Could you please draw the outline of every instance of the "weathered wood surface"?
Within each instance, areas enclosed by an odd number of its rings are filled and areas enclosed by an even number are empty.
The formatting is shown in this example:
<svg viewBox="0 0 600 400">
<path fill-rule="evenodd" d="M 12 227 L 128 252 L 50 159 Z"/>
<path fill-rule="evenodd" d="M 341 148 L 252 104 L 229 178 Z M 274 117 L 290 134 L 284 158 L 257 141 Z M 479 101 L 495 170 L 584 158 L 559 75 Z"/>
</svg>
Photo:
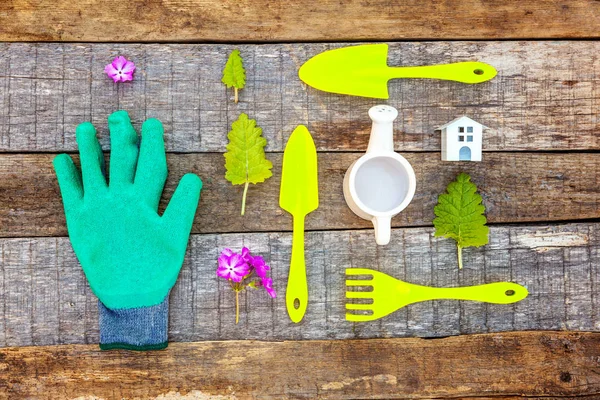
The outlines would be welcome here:
<svg viewBox="0 0 600 400">
<path fill-rule="evenodd" d="M 55 0 L 51 2 L 23 0 L 4 0 L 0 5 L 0 41 L 112 41 L 116 42 L 163 41 L 311 41 L 364 40 L 484 38 L 493 39 L 518 38 L 549 38 L 598 37 L 600 8 L 597 2 L 586 0 L 555 1 L 551 0 L 529 0 L 516 3 L 505 1 L 483 2 L 477 0 L 421 1 L 415 0 L 392 2 L 386 0 L 362 1 L 272 1 L 266 0 L 238 2 L 234 1 L 173 0 L 163 1 L 131 0 L 125 5 L 117 0 L 84 0 L 76 2 L 65 0 Z"/>
<path fill-rule="evenodd" d="M 373 338 L 418 336 L 429 337 L 505 331 L 538 330 L 600 331 L 600 292 L 597 284 L 600 280 L 600 223 L 584 223 L 553 226 L 495 226 L 491 228 L 489 246 L 464 251 L 465 269 L 458 271 L 455 246 L 451 240 L 434 238 L 431 228 L 394 229 L 390 245 L 377 248 L 371 231 L 307 232 L 306 243 L 310 299 L 307 314 L 300 324 L 290 322 L 285 307 L 285 292 L 291 247 L 291 233 L 271 233 L 192 235 L 182 272 L 170 296 L 170 342 L 233 339 L 284 340 Z M 67 238 L 1 239 L 0 302 L 3 306 L 0 321 L 0 346 L 98 343 L 97 300 L 91 292 Z M 529 298 L 512 305 L 497 305 L 471 302 L 441 301 L 414 304 L 380 320 L 368 323 L 350 323 L 345 321 L 345 270 L 348 266 L 373 268 L 410 282 L 443 287 L 472 285 L 498 281 L 513 281 L 529 287 Z M 240 324 L 234 324 L 234 296 L 227 283 L 215 275 L 217 257 L 221 249 L 228 247 L 239 250 L 244 244 L 263 256 L 272 267 L 274 286 L 280 295 L 272 300 L 262 289 L 242 294 Z"/>
<path fill-rule="evenodd" d="M 555 399 L 600 398 L 600 333 L 521 332 L 515 333 L 476 335 L 431 340 L 413 339 L 384 339 L 337 341 L 279 342 L 240 341 L 230 342 L 172 343 L 167 350 L 141 353 L 120 351 L 100 352 L 94 345 L 80 345 L 10 348 L 0 349 L 0 387 L 4 388 L 0 398 L 149 398 L 172 399 L 301 399 L 312 398 L 351 399 L 379 399 L 532 398 Z"/>
<path fill-rule="evenodd" d="M 493 223 L 506 223 L 600 218 L 600 153 L 540 153 L 506 152 L 502 153 L 486 153 L 482 163 L 463 163 L 441 162 L 439 153 L 410 153 L 404 154 L 415 169 L 417 180 L 417 191 L 412 203 L 392 221 L 395 227 L 431 225 L 434 217 L 433 210 L 439 195 L 461 170 L 471 174 L 484 199 L 488 220 Z M 225 178 L 223 154 L 169 154 L 170 175 L 161 209 L 165 206 L 181 176 L 187 172 L 195 172 L 205 180 L 193 232 L 201 233 L 275 231 L 291 230 L 291 216 L 278 207 L 282 157 L 280 153 L 267 155 L 274 163 L 274 176 L 264 183 L 250 186 L 246 214 L 240 217 L 241 202 L 243 186 L 232 186 Z M 53 154 L 0 154 L 0 237 L 67 236 L 62 203 L 52 164 Z M 342 191 L 343 178 L 347 168 L 362 153 L 319 153 L 320 208 L 307 218 L 307 229 L 314 230 L 372 228 L 371 223 L 354 215 L 346 205 Z"/>
<path fill-rule="evenodd" d="M 0 43 L 0 153 L 0 174 L 0 346 L 65 346 L 0 348 L 0 398 L 101 396 L 107 398 L 173 396 L 239 398 L 357 398 L 600 397 L 600 339 L 597 333 L 546 332 L 542 330 L 600 331 L 599 301 L 600 259 L 600 224 L 588 222 L 548 226 L 527 223 L 599 218 L 599 118 L 600 42 L 405 42 L 390 44 L 389 65 L 420 65 L 467 60 L 487 61 L 499 70 L 498 78 L 480 85 L 414 80 L 391 81 L 389 104 L 399 108 L 395 145 L 415 166 L 419 187 L 412 205 L 394 220 L 395 228 L 390 246 L 376 248 L 370 228 L 369 223 L 354 216 L 343 202 L 341 186 L 345 168 L 365 150 L 369 135 L 368 107 L 383 101 L 326 94 L 305 86 L 297 78 L 297 68 L 312 55 L 344 44 L 273 44 L 265 45 Z M 169 154 L 171 173 L 165 198 L 184 171 L 198 172 L 205 180 L 203 198 L 181 275 L 171 294 L 169 341 L 225 340 L 229 342 L 173 343 L 167 351 L 146 353 L 98 352 L 97 304 L 66 237 L 63 212 L 50 161 L 56 152 L 75 152 L 75 125 L 88 119 L 97 126 L 104 150 L 109 150 L 105 118 L 116 109 L 128 109 L 137 128 L 145 118 L 158 117 L 165 123 L 167 147 Z M 133 0 L 125 7 L 112 1 L 54 2 L 11 0 L 0 3 L 0 40 L 134 41 L 387 40 L 414 38 L 466 38 L 599 37 L 600 3 L 591 0 L 522 2 L 516 7 L 496 2 L 376 2 L 244 3 Z M 321 208 L 308 219 L 307 258 L 311 296 L 306 320 L 297 325 L 288 321 L 284 298 L 291 244 L 289 216 L 277 207 L 281 152 L 294 126 L 307 124 L 320 152 Z M 357 325 L 344 321 L 344 268 L 367 266 L 415 283 L 448 287 L 507 280 L 527 285 L 531 296 L 514 306 L 442 301 L 413 304 L 379 321 Z M 430 226 L 437 196 L 460 169 L 471 173 L 481 190 L 491 223 L 522 223 L 518 226 L 493 225 L 490 246 L 465 251 L 465 270 L 457 271 L 453 241 L 434 238 Z M 246 219 L 238 217 L 240 192 L 223 179 L 223 154 L 228 129 L 240 112 L 247 112 L 264 130 L 276 177 L 251 189 Z M 219 250 L 225 247 L 240 248 L 243 244 L 262 254 L 272 267 L 278 298 L 273 300 L 260 290 L 242 294 L 241 324 L 234 325 L 234 296 L 214 274 Z M 491 127 L 484 135 L 484 163 L 454 164 L 439 161 L 440 140 L 435 128 L 464 113 Z M 250 78 L 236 106 L 219 79 L 227 56 L 237 46 L 242 51 Z M 102 70 L 119 53 L 133 59 L 139 68 L 134 82 L 114 86 Z M 426 341 L 411 338 L 490 333 Z M 531 329 L 541 332 L 497 333 Z"/>
<path fill-rule="evenodd" d="M 0 152 L 72 151 L 76 149 L 74 132 L 77 123 L 90 120 L 98 127 L 104 147 L 109 146 L 105 118 L 114 110 L 127 109 L 138 128 L 145 118 L 158 117 L 166 124 L 168 150 L 175 152 L 223 152 L 231 124 L 241 112 L 246 112 L 262 126 L 270 151 L 282 151 L 288 136 L 297 124 L 307 124 L 320 151 L 364 151 L 371 126 L 366 112 L 373 105 L 384 101 L 323 93 L 306 86 L 298 79 L 297 71 L 301 64 L 315 54 L 343 44 L 208 45 L 113 44 L 4 44 L 0 48 Z M 600 91 L 596 90 L 600 75 L 600 41 L 526 42 L 498 42 L 405 42 L 390 44 L 389 65 L 422 65 L 468 60 L 479 60 L 495 66 L 500 73 L 491 81 L 476 85 L 430 80 L 393 80 L 389 82 L 390 98 L 387 102 L 401 111 L 396 124 L 396 149 L 404 151 L 440 151 L 440 135 L 434 129 L 458 116 L 466 114 L 491 128 L 484 133 L 485 151 L 599 149 L 598 120 L 600 109 Z M 232 101 L 232 94 L 221 82 L 221 72 L 230 51 L 237 46 L 247 62 L 248 81 L 237 106 Z M 138 67 L 134 82 L 116 85 L 103 72 L 104 66 L 121 53 L 135 61 Z M 586 27 L 594 13 L 586 9 Z M 527 12 L 527 6 L 518 6 L 521 12 Z M 489 1 L 484 7 L 495 7 Z"/>
</svg>

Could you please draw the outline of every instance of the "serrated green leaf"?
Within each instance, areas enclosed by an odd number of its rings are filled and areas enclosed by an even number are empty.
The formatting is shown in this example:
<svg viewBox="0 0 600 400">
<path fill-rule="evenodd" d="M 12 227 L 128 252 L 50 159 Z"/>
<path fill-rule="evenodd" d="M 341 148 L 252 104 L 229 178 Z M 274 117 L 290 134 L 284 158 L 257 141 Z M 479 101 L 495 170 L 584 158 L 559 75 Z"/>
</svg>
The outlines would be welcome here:
<svg viewBox="0 0 600 400">
<path fill-rule="evenodd" d="M 264 147 L 267 143 L 266 139 L 262 136 L 262 129 L 256 125 L 256 120 L 247 118 L 249 117 L 243 112 L 239 117 L 237 121 L 233 122 L 231 131 L 228 134 L 229 142 L 226 147 L 227 151 L 224 155 L 226 172 L 225 178 L 234 185 L 245 185 L 242 203 L 242 214 L 244 216 L 246 195 L 249 183 L 256 184 L 264 181 L 272 176 L 271 168 L 272 164 L 265 156 Z"/>
<path fill-rule="evenodd" d="M 224 68 L 223 72 L 222 81 L 228 88 L 232 87 L 236 89 L 236 104 L 237 102 L 237 89 L 243 89 L 245 85 L 246 76 L 244 67 L 243 66 L 243 60 L 238 49 L 231 52 Z"/>
<path fill-rule="evenodd" d="M 484 214 L 485 210 L 481 197 L 477 192 L 477 186 L 470 181 L 470 176 L 464 172 L 457 176 L 456 180 L 450 183 L 445 192 L 438 197 L 438 204 L 433 208 L 436 217 L 433 221 L 436 237 L 441 236 L 455 240 L 457 244 L 459 268 L 462 268 L 462 248 L 472 246 L 479 247 L 488 244 L 489 228 L 485 225 L 487 220 Z"/>
</svg>

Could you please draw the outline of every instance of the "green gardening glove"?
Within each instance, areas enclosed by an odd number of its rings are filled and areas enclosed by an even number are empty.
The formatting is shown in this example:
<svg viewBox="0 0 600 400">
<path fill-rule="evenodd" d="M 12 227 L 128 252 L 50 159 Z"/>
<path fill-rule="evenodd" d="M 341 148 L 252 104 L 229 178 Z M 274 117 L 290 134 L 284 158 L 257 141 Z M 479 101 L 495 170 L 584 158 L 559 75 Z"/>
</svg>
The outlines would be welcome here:
<svg viewBox="0 0 600 400">
<path fill-rule="evenodd" d="M 138 149 L 139 140 L 126 111 L 117 111 L 108 117 L 111 143 L 110 174 L 108 184 L 105 175 L 104 158 L 93 125 L 85 122 L 77 127 L 76 136 L 80 154 L 81 176 L 69 155 L 61 154 L 55 158 L 54 165 L 62 195 L 70 240 L 90 285 L 100 302 L 100 339 L 102 348 L 129 348 L 139 350 L 167 347 L 168 295 L 176 280 L 182 265 L 202 185 L 201 180 L 195 174 L 187 174 L 183 177 L 163 215 L 159 215 L 157 211 L 167 174 L 162 125 L 157 119 L 149 119 L 142 126 L 141 142 Z"/>
</svg>

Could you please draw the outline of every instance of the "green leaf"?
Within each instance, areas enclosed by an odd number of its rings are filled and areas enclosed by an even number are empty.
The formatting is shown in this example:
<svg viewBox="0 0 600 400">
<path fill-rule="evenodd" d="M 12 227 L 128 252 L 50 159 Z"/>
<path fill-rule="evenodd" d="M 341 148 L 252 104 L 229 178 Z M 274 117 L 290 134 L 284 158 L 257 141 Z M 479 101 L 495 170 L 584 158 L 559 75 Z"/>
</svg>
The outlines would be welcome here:
<svg viewBox="0 0 600 400">
<path fill-rule="evenodd" d="M 228 134 L 229 143 L 226 147 L 227 151 L 224 155 L 226 161 L 225 164 L 226 171 L 225 178 L 234 185 L 245 185 L 242 203 L 242 208 L 241 215 L 244 215 L 246 198 L 249 183 L 256 184 L 264 181 L 272 176 L 271 168 L 272 164 L 265 156 L 264 147 L 267 143 L 266 139 L 262 136 L 262 129 L 256 125 L 256 120 L 247 118 L 249 117 L 243 112 L 239 117 L 237 121 L 233 122 L 232 129 Z"/>
<path fill-rule="evenodd" d="M 222 82 L 229 88 L 233 87 L 235 96 L 234 100 L 237 104 L 238 100 L 238 89 L 243 89 L 245 85 L 246 76 L 244 67 L 243 66 L 243 60 L 238 49 L 232 51 L 224 68 L 223 73 Z"/>
<path fill-rule="evenodd" d="M 489 228 L 485 225 L 487 221 L 484 214 L 485 210 L 481 196 L 477 193 L 477 186 L 470 181 L 470 176 L 465 173 L 460 173 L 455 180 L 448 185 L 446 193 L 441 194 L 438 198 L 438 204 L 433 208 L 436 217 L 433 221 L 436 237 L 442 236 L 448 238 L 454 239 L 457 243 L 459 269 L 462 268 L 462 248 L 472 246 L 479 247 L 488 244 Z"/>
</svg>

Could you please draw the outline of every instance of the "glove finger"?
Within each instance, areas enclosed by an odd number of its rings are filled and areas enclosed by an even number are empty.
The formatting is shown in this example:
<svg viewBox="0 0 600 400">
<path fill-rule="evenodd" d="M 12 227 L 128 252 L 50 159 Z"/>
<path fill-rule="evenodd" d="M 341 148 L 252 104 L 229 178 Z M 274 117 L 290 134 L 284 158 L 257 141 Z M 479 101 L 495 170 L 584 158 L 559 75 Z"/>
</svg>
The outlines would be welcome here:
<svg viewBox="0 0 600 400">
<path fill-rule="evenodd" d="M 103 173 L 104 169 L 104 157 L 100 146 L 96 136 L 96 131 L 91 123 L 86 122 L 79 125 L 76 130 L 76 140 L 79 148 L 82 176 L 84 191 L 90 193 L 100 188 L 106 187 L 106 181 Z"/>
<path fill-rule="evenodd" d="M 81 178 L 70 156 L 66 154 L 61 154 L 54 157 L 53 164 L 63 200 L 64 207 L 66 212 L 79 204 L 83 197 L 83 190 Z"/>
<path fill-rule="evenodd" d="M 145 121 L 142 127 L 142 131 L 140 149 L 135 178 L 135 185 L 142 200 L 149 204 L 153 209 L 157 209 L 167 176 L 168 172 L 167 167 L 163 136 L 164 132 L 163 127 L 160 121 L 156 119 L 150 119 Z"/>
<path fill-rule="evenodd" d="M 109 185 L 113 187 L 113 184 L 119 185 L 127 183 L 133 183 L 135 170 L 138 156 L 138 136 L 132 125 L 129 117 L 126 111 L 116 111 L 109 116 L 108 122 L 110 133 L 111 146 L 110 173 Z"/>
<path fill-rule="evenodd" d="M 202 181 L 196 174 L 189 173 L 183 176 L 170 201 L 163 215 L 169 231 L 176 242 L 182 242 L 187 243 L 198 204 L 200 196 L 200 192 L 202 187 Z"/>
</svg>

